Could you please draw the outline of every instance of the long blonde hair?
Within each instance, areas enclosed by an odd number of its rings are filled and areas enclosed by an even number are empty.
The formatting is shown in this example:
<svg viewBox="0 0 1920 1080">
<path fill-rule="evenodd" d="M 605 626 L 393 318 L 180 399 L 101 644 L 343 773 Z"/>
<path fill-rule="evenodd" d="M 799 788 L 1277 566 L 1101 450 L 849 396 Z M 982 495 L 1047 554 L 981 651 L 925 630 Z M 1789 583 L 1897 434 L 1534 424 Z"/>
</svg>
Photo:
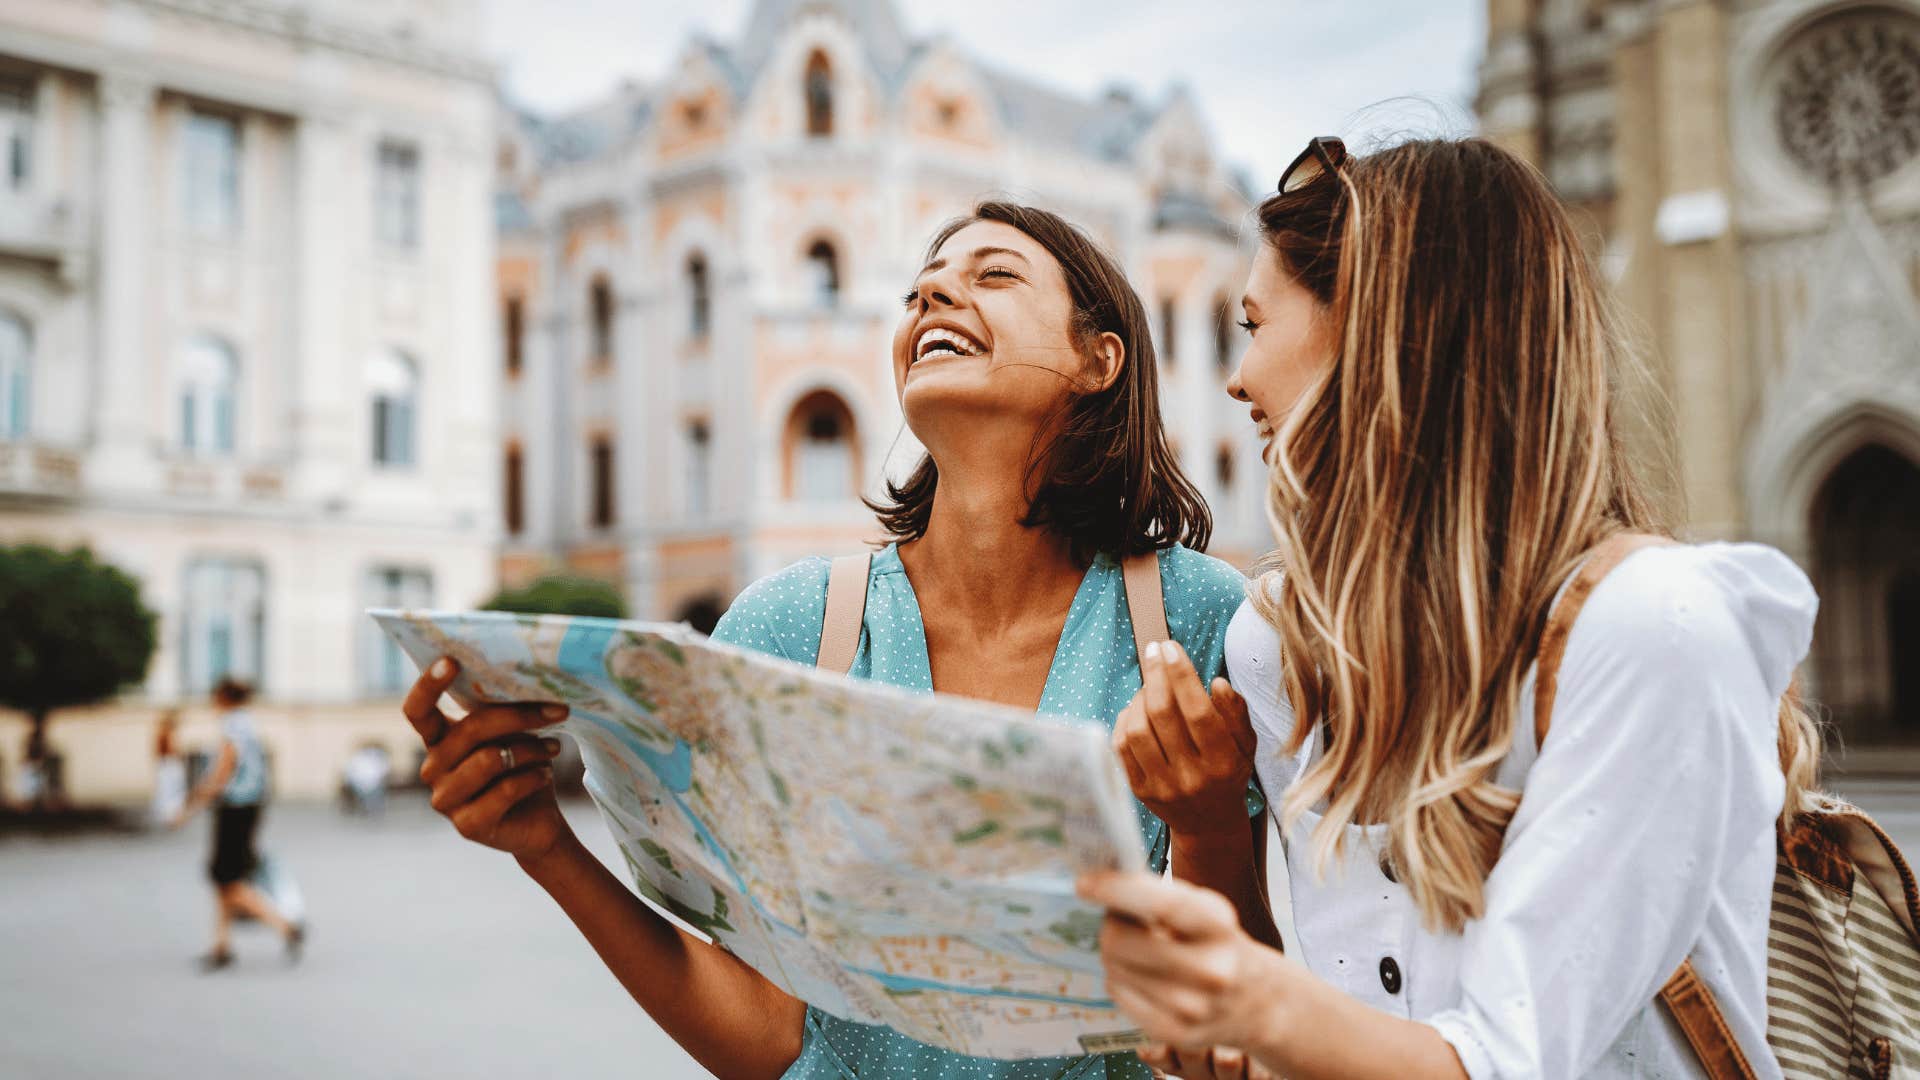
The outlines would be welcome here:
<svg viewBox="0 0 1920 1080">
<path fill-rule="evenodd" d="M 1429 927 L 1457 930 L 1484 910 L 1484 886 L 1520 794 L 1492 782 L 1516 735 L 1523 687 L 1556 592 L 1589 549 L 1613 532 L 1664 532 L 1622 449 L 1611 383 L 1627 357 L 1594 267 L 1562 205 L 1532 166 L 1487 141 L 1414 141 L 1361 157 L 1259 207 L 1263 235 L 1288 273 L 1316 295 L 1341 344 L 1328 373 L 1291 409 L 1277 438 L 1267 500 L 1279 567 L 1253 583 L 1252 604 L 1279 631 L 1295 723 L 1289 753 L 1318 728 L 1325 747 L 1282 802 L 1286 822 L 1324 801 L 1327 809 L 1311 841 L 1323 869 L 1353 822 L 1386 823 L 1389 855 Z M 1781 759 L 1789 784 L 1786 814 L 1797 812 L 1817 764 L 1818 736 L 1791 693 L 1781 712 Z"/>
</svg>

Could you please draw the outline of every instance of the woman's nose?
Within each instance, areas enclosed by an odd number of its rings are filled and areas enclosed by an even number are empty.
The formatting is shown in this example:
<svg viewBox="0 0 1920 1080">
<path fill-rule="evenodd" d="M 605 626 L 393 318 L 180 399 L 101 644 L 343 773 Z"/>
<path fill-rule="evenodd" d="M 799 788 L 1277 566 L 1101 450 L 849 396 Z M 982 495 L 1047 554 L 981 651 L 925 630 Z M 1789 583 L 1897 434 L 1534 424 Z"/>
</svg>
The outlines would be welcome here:
<svg viewBox="0 0 1920 1080">
<path fill-rule="evenodd" d="M 937 288 L 924 288 L 921 294 L 928 304 L 950 307 L 955 306 L 955 302 L 947 292 Z"/>
<path fill-rule="evenodd" d="M 1251 402 L 1245 389 L 1240 372 L 1237 367 L 1226 384 L 1226 391 L 1233 399 L 1245 403 Z"/>
</svg>

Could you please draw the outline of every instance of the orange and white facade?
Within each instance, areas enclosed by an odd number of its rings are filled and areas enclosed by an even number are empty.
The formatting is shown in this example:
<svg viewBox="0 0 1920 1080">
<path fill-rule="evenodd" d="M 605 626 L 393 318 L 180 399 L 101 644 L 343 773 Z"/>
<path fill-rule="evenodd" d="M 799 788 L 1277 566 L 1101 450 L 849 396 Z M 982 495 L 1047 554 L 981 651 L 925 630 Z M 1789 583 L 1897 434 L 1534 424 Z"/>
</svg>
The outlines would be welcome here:
<svg viewBox="0 0 1920 1080">
<path fill-rule="evenodd" d="M 498 282 L 504 357 L 502 577 L 512 583 L 559 566 L 621 583 L 637 616 L 699 619 L 722 609 L 750 580 L 806 555 L 851 552 L 877 531 L 861 501 L 918 456 L 897 406 L 889 356 L 891 334 L 930 235 L 981 198 L 998 195 L 1053 208 L 1085 227 L 1122 259 L 1156 322 L 1170 434 L 1217 516 L 1215 552 L 1243 562 L 1265 547 L 1259 492 L 1263 475 L 1245 411 L 1223 395 L 1242 335 L 1216 316 L 1240 291 L 1251 250 L 1239 236 L 1250 198 L 1223 166 L 1192 100 L 1178 90 L 1151 106 L 1118 89 L 1094 101 L 1068 96 L 936 40 L 909 40 L 885 0 L 760 0 L 737 42 L 690 41 L 656 83 L 627 84 L 593 108 L 552 120 L 509 111 L 502 139 Z"/>
</svg>

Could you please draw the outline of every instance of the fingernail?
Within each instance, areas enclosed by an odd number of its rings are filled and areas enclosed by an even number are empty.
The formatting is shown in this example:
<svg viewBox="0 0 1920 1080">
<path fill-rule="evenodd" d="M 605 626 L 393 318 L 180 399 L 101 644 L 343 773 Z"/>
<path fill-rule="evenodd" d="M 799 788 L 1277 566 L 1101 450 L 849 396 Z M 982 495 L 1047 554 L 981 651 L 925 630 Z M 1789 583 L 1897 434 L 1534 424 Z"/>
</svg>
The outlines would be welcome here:
<svg viewBox="0 0 1920 1080">
<path fill-rule="evenodd" d="M 430 674 L 437 679 L 443 679 L 449 677 L 453 672 L 453 663 L 449 658 L 441 657 L 433 663 L 430 669 Z"/>
<path fill-rule="evenodd" d="M 542 744 L 546 751 L 551 754 L 557 754 L 561 748 L 560 740 L 553 738 L 547 738 L 542 740 Z"/>
<path fill-rule="evenodd" d="M 549 704 L 542 707 L 542 715 L 551 720 L 560 720 L 565 718 L 569 712 L 567 706 L 560 704 Z"/>
<path fill-rule="evenodd" d="M 1154 641 L 1147 644 L 1144 651 L 1144 655 L 1145 659 L 1157 662 L 1161 659 L 1161 653 L 1162 647 L 1160 642 Z"/>
<path fill-rule="evenodd" d="M 1167 646 L 1171 659 L 1187 659 L 1187 654 L 1183 645 L 1176 641 L 1168 641 Z"/>
</svg>

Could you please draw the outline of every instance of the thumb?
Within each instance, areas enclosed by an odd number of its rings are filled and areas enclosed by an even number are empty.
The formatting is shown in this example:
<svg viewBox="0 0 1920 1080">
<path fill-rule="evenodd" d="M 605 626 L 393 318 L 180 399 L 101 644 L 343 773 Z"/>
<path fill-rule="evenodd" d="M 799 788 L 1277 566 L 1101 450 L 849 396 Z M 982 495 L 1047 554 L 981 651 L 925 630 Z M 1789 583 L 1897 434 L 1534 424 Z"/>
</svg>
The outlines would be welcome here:
<svg viewBox="0 0 1920 1080">
<path fill-rule="evenodd" d="M 1249 712 L 1244 699 L 1224 678 L 1215 678 L 1209 689 L 1214 708 L 1225 721 L 1237 747 L 1248 757 L 1252 757 L 1256 751 L 1257 740 L 1251 726 Z"/>
</svg>

